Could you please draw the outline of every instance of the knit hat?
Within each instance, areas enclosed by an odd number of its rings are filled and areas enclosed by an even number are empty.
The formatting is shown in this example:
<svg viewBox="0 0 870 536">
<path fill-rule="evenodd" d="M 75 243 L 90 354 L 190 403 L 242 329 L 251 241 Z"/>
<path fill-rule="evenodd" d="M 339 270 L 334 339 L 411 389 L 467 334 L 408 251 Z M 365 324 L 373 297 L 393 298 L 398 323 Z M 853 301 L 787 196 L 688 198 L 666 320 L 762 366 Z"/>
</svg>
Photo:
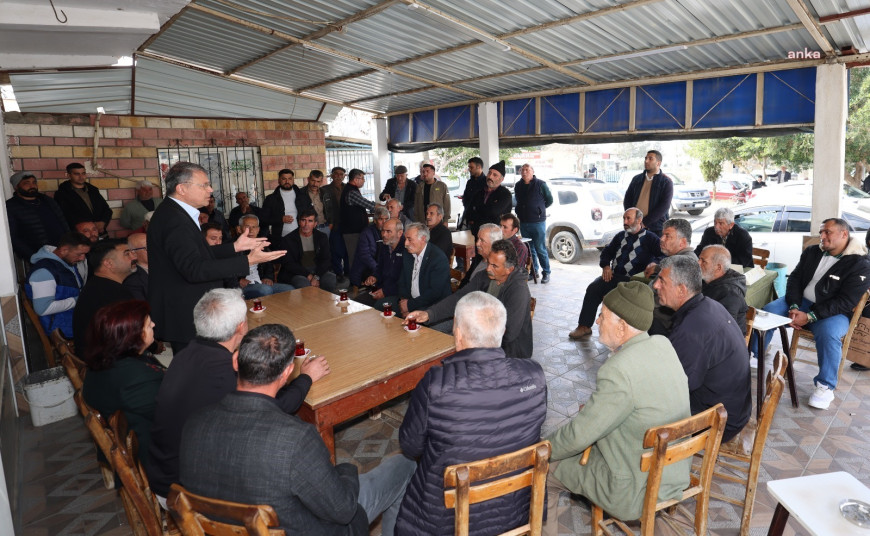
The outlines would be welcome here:
<svg viewBox="0 0 870 536">
<path fill-rule="evenodd" d="M 21 171 L 14 174 L 10 177 L 10 182 L 13 188 L 16 188 L 21 181 L 27 178 L 36 176 L 33 173 L 25 171 Z"/>
<path fill-rule="evenodd" d="M 603 304 L 615 314 L 633 327 L 641 331 L 647 331 L 651 326 L 653 318 L 654 302 L 653 292 L 648 285 L 638 281 L 630 281 L 618 284 L 616 288 L 608 293 L 603 300 Z"/>
<path fill-rule="evenodd" d="M 495 164 L 489 167 L 490 170 L 495 170 L 500 173 L 502 177 L 504 177 L 506 172 L 505 171 L 505 162 L 506 161 L 502 160 Z"/>
</svg>

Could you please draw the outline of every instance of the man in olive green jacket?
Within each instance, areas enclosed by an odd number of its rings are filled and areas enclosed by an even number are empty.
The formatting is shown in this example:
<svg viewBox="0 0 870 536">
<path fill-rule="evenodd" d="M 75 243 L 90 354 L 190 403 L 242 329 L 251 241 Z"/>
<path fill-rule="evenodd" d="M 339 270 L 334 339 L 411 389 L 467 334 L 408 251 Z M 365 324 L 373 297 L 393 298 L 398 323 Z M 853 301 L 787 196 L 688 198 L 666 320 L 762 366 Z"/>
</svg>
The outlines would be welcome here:
<svg viewBox="0 0 870 536">
<path fill-rule="evenodd" d="M 648 428 L 674 422 L 690 416 L 688 381 L 678 357 L 667 338 L 646 334 L 652 322 L 654 303 L 653 295 L 648 286 L 638 282 L 625 282 L 604 297 L 602 313 L 597 321 L 599 328 L 599 340 L 614 352 L 597 372 L 597 389 L 575 417 L 547 438 L 552 442 L 551 462 L 562 460 L 551 472 L 551 486 L 548 525 L 557 523 L 558 488 L 564 488 L 588 498 L 611 516 L 624 520 L 638 519 L 642 513 L 642 505 L 648 474 L 640 470 L 643 437 Z M 690 459 L 664 469 L 659 495 L 659 501 L 678 497 L 689 484 Z M 579 461 L 584 450 L 591 445 L 592 449 L 587 464 L 580 466 Z"/>
</svg>

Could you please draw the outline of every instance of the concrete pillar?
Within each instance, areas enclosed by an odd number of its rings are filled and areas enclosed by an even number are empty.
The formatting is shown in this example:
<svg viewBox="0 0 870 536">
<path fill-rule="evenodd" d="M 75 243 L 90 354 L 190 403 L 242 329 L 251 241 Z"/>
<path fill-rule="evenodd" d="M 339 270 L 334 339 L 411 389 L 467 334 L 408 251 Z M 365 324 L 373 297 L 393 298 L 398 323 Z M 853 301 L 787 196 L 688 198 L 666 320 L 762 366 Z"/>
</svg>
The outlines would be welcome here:
<svg viewBox="0 0 870 536">
<path fill-rule="evenodd" d="M 0 296 L 17 295 L 17 278 L 15 272 L 14 261 L 5 202 L 0 207 Z M 14 192 L 9 181 L 12 171 L 9 165 L 9 160 L 5 155 L 9 154 L 5 129 L 5 122 L 0 112 L 0 155 L 4 155 L 0 160 L 0 180 L 2 184 L 3 200 L 8 199 Z"/>
<path fill-rule="evenodd" d="M 478 104 L 479 138 L 480 156 L 484 163 L 484 170 L 499 161 L 499 133 L 498 110 L 498 104 L 494 102 L 484 102 Z"/>
<path fill-rule="evenodd" d="M 845 138 L 847 115 L 848 91 L 846 68 L 844 64 L 828 64 L 817 67 L 816 80 L 815 111 L 814 182 L 813 180 L 811 234 L 817 237 L 820 224 L 825 219 L 839 216 L 845 161 Z"/>
<path fill-rule="evenodd" d="M 373 186 L 376 198 L 380 194 L 386 181 L 392 177 L 391 161 L 388 146 L 387 118 L 374 118 L 372 121 L 372 141 L 373 163 Z"/>
</svg>

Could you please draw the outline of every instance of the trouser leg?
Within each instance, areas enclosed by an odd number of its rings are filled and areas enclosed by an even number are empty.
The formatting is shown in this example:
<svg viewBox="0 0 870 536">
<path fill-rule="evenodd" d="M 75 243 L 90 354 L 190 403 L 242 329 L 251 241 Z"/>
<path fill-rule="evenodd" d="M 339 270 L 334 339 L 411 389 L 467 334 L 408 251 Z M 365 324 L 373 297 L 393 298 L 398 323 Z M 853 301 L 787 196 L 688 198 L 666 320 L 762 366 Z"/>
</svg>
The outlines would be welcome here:
<svg viewBox="0 0 870 536">
<path fill-rule="evenodd" d="M 395 523 L 407 485 L 417 467 L 417 463 L 402 454 L 398 454 L 385 459 L 376 467 L 370 471 L 359 476 L 360 489 L 358 501 L 365 511 L 370 524 L 382 513 L 382 536 L 390 536 L 394 533 Z"/>
<path fill-rule="evenodd" d="M 589 327 L 593 326 L 598 308 L 602 302 L 605 295 L 616 287 L 618 283 L 626 280 L 614 276 L 609 282 L 605 282 L 601 277 L 597 278 L 587 287 L 578 321 L 578 325 Z"/>
<path fill-rule="evenodd" d="M 814 378 L 814 382 L 823 384 L 832 389 L 836 388 L 838 379 L 839 365 L 842 358 L 842 339 L 848 330 L 850 319 L 844 315 L 840 314 L 808 324 L 807 328 L 813 333 L 819 366 L 819 374 Z"/>
</svg>

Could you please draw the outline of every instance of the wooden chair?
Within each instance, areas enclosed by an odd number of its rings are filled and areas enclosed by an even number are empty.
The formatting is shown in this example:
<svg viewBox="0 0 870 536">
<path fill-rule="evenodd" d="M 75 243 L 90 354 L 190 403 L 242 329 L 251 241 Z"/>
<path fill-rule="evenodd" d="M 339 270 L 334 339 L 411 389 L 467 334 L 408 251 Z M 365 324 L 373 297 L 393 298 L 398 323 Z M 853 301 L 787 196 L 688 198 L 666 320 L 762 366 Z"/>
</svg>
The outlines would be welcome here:
<svg viewBox="0 0 870 536">
<path fill-rule="evenodd" d="M 754 307 L 748 307 L 746 314 L 746 327 L 745 338 L 747 347 L 751 353 L 751 349 L 752 350 L 749 346 L 752 333 L 752 330 L 757 311 Z"/>
<path fill-rule="evenodd" d="M 526 487 L 531 487 L 531 501 L 529 513 L 529 523 L 515 529 L 505 532 L 501 536 L 516 535 L 529 533 L 533 536 L 539 536 L 542 529 L 546 480 L 551 450 L 549 441 L 545 440 L 517 451 L 486 459 L 462 464 L 451 465 L 445 469 L 445 507 L 455 509 L 455 535 L 460 536 L 467 536 L 469 532 L 469 509 L 471 504 L 475 504 L 505 495 Z M 480 481 L 486 483 L 472 484 Z"/>
<path fill-rule="evenodd" d="M 527 249 L 528 255 L 526 266 L 527 273 L 532 275 L 534 283 L 538 285 L 538 277 L 537 272 L 534 271 L 534 266 L 532 257 L 533 253 L 531 246 L 531 241 L 525 241 L 524 239 L 524 244 Z"/>
<path fill-rule="evenodd" d="M 106 422 L 102 415 L 84 402 L 81 390 L 78 388 L 74 394 L 74 399 L 80 411 L 84 418 L 86 426 L 95 444 L 96 449 L 103 453 L 106 461 L 98 459 L 102 478 L 106 489 L 114 489 L 115 485 L 115 478 L 114 471 L 109 464 L 111 459 L 111 450 L 113 442 L 110 431 Z"/>
<path fill-rule="evenodd" d="M 67 352 L 61 359 L 61 363 L 75 390 L 81 390 L 83 387 L 83 382 L 87 369 L 87 365 L 72 354 Z M 84 417 L 86 415 L 82 413 Z"/>
<path fill-rule="evenodd" d="M 757 248 L 753 247 L 752 251 L 753 259 L 754 264 L 762 268 L 766 267 L 768 263 L 768 259 L 770 255 L 770 251 L 765 249 Z"/>
<path fill-rule="evenodd" d="M 648 473 L 646 489 L 640 526 L 641 536 L 653 536 L 656 512 L 678 506 L 679 502 L 695 497 L 694 532 L 698 536 L 707 534 L 708 503 L 710 492 L 710 486 L 727 416 L 724 406 L 720 403 L 706 411 L 674 423 L 648 429 L 644 438 L 643 447 L 653 449 L 643 454 L 640 461 L 641 470 Z M 690 474 L 690 484 L 679 499 L 658 502 L 658 494 L 663 470 L 666 466 L 692 457 L 700 451 L 704 451 L 699 475 Z M 595 536 L 611 534 L 610 526 L 615 525 L 626 534 L 633 534 L 632 530 L 623 522 L 614 518 L 603 520 L 604 512 L 598 505 L 592 504 L 592 529 Z M 592 447 L 583 453 L 580 463 L 585 465 Z"/>
<path fill-rule="evenodd" d="M 151 489 L 145 472 L 138 458 L 138 442 L 134 432 L 128 429 L 127 421 L 122 411 L 117 411 L 110 419 L 109 424 L 113 441 L 110 460 L 122 483 L 120 494 L 127 518 L 135 536 L 155 536 L 178 535 L 180 532 L 173 519 L 163 511 Z"/>
<path fill-rule="evenodd" d="M 58 365 L 55 360 L 54 349 L 40 321 L 39 317 L 36 313 L 29 298 L 23 292 L 21 298 L 22 304 L 25 311 L 36 331 L 43 347 L 45 357 L 49 367 L 54 367 Z"/>
<path fill-rule="evenodd" d="M 180 484 L 172 483 L 167 501 L 167 505 L 183 536 L 203 536 L 207 535 L 218 536 L 285 536 L 285 530 L 269 528 L 278 526 L 278 517 L 272 506 L 266 505 L 251 505 L 209 498 L 194 494 L 186 490 Z M 234 525 L 213 519 L 218 518 L 238 522 Z"/>
<path fill-rule="evenodd" d="M 66 339 L 60 329 L 61 328 L 57 328 L 48 335 L 55 352 L 55 357 L 58 361 L 67 353 L 74 353 L 73 345 L 72 341 Z"/>
<path fill-rule="evenodd" d="M 842 347 L 841 358 L 838 370 L 838 383 L 842 373 L 854 331 L 857 324 L 860 319 L 865 306 L 870 298 L 870 290 L 866 290 L 854 309 L 849 325 L 848 329 L 842 340 Z M 797 351 L 801 349 L 816 351 L 813 333 L 806 329 L 794 329 L 789 352 L 789 357 L 792 363 L 801 362 L 818 365 L 818 360 L 797 359 Z M 805 343 L 801 344 L 802 339 Z"/>
<path fill-rule="evenodd" d="M 748 536 L 750 519 L 752 515 L 763 451 L 772 421 L 785 387 L 785 373 L 788 363 L 788 358 L 781 350 L 774 355 L 772 370 L 768 374 L 766 380 L 766 393 L 760 418 L 756 421 L 752 419 L 739 434 L 726 443 L 721 445 L 714 473 L 714 477 L 744 485 L 746 490 L 742 499 L 737 499 L 712 491 L 710 497 L 744 507 L 740 531 L 740 536 Z M 733 461 L 741 462 L 737 466 Z"/>
<path fill-rule="evenodd" d="M 530 301 L 530 312 L 531 318 L 533 321 L 535 312 L 536 304 L 536 298 L 531 296 Z"/>
</svg>

